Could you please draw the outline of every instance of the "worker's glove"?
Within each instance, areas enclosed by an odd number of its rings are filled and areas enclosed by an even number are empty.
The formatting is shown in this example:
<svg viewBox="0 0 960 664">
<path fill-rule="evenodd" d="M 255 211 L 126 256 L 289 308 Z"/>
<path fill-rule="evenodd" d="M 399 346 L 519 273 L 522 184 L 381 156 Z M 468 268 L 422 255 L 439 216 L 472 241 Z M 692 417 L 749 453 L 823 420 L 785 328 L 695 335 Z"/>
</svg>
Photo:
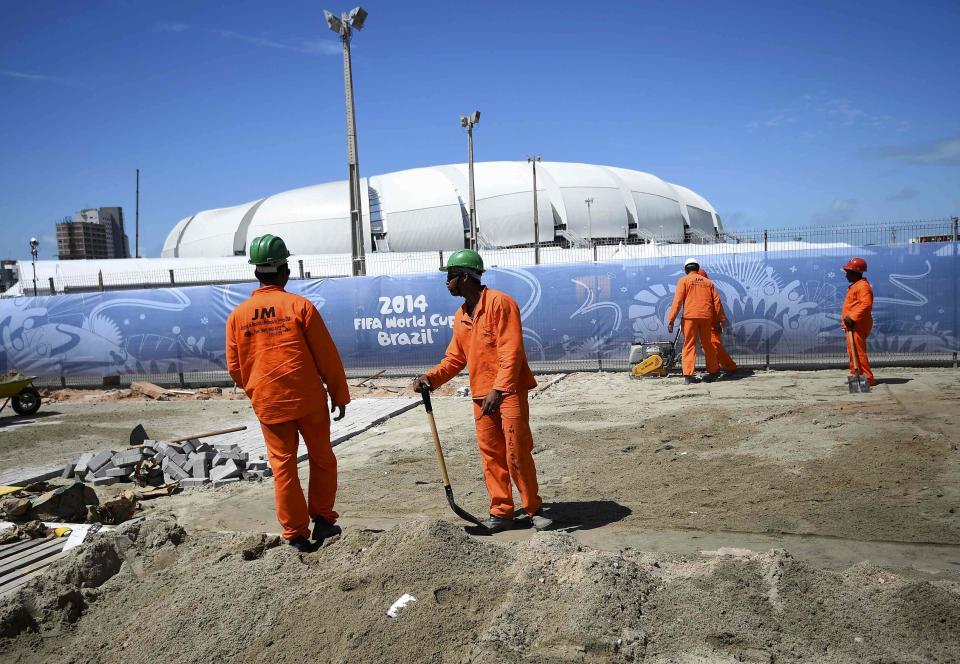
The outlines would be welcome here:
<svg viewBox="0 0 960 664">
<path fill-rule="evenodd" d="M 717 323 L 714 328 L 715 330 L 718 334 L 722 334 L 724 329 L 724 327 L 722 323 Z"/>
<path fill-rule="evenodd" d="M 333 413 L 339 409 L 339 412 L 337 416 L 333 418 L 335 422 L 345 418 L 346 406 L 338 406 L 332 403 L 331 404 L 331 413 Z"/>
<path fill-rule="evenodd" d="M 422 392 L 424 389 L 428 391 L 432 391 L 432 387 L 430 383 L 428 378 L 424 375 L 419 375 L 413 380 L 412 387 L 415 392 L 418 393 Z"/>
<path fill-rule="evenodd" d="M 674 329 L 674 324 L 673 322 L 669 322 L 667 328 L 669 334 L 672 334 Z"/>
<path fill-rule="evenodd" d="M 855 328 L 855 323 L 853 319 L 848 316 L 844 318 L 844 322 L 845 326 L 848 331 L 853 331 Z"/>
</svg>

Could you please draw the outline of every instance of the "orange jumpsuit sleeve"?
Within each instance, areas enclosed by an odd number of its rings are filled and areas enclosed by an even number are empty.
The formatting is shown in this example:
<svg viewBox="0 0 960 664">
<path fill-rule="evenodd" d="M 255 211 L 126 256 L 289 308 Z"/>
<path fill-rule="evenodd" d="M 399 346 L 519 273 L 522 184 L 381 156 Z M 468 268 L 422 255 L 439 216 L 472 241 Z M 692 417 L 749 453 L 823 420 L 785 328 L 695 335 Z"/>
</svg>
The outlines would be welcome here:
<svg viewBox="0 0 960 664">
<path fill-rule="evenodd" d="M 334 405 L 339 406 L 344 406 L 350 403 L 350 393 L 341 359 L 334 342 L 321 316 L 315 307 L 309 302 L 305 304 L 302 316 L 305 337 L 317 370 L 326 386 Z"/>
<path fill-rule="evenodd" d="M 234 383 L 244 389 L 239 356 L 236 332 L 234 325 L 234 319 L 232 315 L 227 319 L 226 330 L 226 361 L 228 371 Z"/>
<path fill-rule="evenodd" d="M 714 284 L 712 287 L 712 298 L 715 315 L 715 319 L 718 323 L 722 324 L 726 322 L 726 317 L 724 308 L 720 299 L 718 290 Z"/>
<path fill-rule="evenodd" d="M 509 394 L 517 393 L 520 382 L 520 375 L 525 363 L 521 317 L 519 308 L 514 301 L 497 298 L 495 310 L 496 315 L 495 326 L 496 336 L 498 369 L 492 389 Z"/>
<path fill-rule="evenodd" d="M 672 324 L 675 320 L 684 302 L 686 295 L 686 277 L 681 277 L 677 282 L 675 294 L 673 302 L 668 312 L 668 323 Z"/>
<path fill-rule="evenodd" d="M 850 317 L 855 323 L 872 317 L 872 312 L 873 296 L 872 289 L 866 281 L 860 280 L 850 291 L 851 299 L 850 306 L 846 307 L 846 315 Z"/>
<path fill-rule="evenodd" d="M 455 322 L 454 332 L 443 359 L 434 367 L 425 373 L 432 389 L 436 389 L 451 379 L 466 367 L 467 358 L 457 333 L 457 328 L 460 324 L 459 312 Z"/>
</svg>

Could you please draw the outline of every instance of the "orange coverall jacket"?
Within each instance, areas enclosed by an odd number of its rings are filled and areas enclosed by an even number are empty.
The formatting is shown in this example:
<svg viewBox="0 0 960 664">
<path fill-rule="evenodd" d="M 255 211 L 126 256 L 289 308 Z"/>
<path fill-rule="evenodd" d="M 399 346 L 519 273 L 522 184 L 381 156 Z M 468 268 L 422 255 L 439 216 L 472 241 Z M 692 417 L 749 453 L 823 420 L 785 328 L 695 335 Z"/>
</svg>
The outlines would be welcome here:
<svg viewBox="0 0 960 664">
<path fill-rule="evenodd" d="M 471 393 L 474 398 L 483 398 L 493 389 L 509 394 L 530 390 L 537 385 L 526 359 L 523 341 L 520 311 L 515 301 L 504 293 L 485 287 L 471 317 L 466 311 L 466 303 L 456 313 L 451 341 L 441 362 L 425 374 L 433 390 L 450 380 L 466 367 L 469 372 Z"/>
<path fill-rule="evenodd" d="M 841 312 L 841 319 L 850 318 L 855 322 L 855 331 L 866 336 L 870 333 L 873 323 L 872 314 L 873 296 L 872 287 L 864 277 L 849 286 Z"/>
<path fill-rule="evenodd" d="M 229 315 L 226 325 L 226 351 L 227 367 L 232 378 L 249 395 L 255 413 L 261 422 L 271 424 L 295 420 L 327 407 L 328 388 L 334 404 L 343 407 L 350 402 L 349 388 L 337 349 L 319 313 L 313 304 L 305 298 L 285 291 L 278 286 L 264 286 L 257 289 Z"/>
<path fill-rule="evenodd" d="M 706 319 L 721 323 L 725 321 L 725 314 L 717 290 L 712 281 L 696 272 L 692 272 L 681 277 L 677 283 L 674 299 L 668 313 L 668 323 L 673 323 L 682 308 L 684 319 Z"/>
</svg>

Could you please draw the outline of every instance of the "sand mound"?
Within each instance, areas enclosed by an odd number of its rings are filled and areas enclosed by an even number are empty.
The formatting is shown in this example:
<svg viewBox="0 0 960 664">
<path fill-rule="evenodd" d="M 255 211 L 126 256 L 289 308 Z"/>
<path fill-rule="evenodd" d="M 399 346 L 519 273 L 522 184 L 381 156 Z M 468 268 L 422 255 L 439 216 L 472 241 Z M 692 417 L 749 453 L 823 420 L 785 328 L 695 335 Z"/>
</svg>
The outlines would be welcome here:
<svg viewBox="0 0 960 664">
<path fill-rule="evenodd" d="M 440 521 L 420 521 L 385 532 L 351 530 L 306 557 L 260 534 L 185 533 L 171 518 L 156 518 L 100 535 L 12 597 L 0 601 L 0 653 L 5 661 L 38 662 L 56 658 L 72 662 L 304 662 L 492 662 L 779 661 L 956 661 L 960 656 L 960 596 L 957 589 L 904 579 L 869 565 L 859 565 L 841 574 L 823 571 L 794 560 L 784 551 L 690 560 L 659 558 L 630 551 L 612 553 L 587 549 L 566 533 L 539 533 L 524 543 L 508 544 L 467 536 L 459 525 Z M 417 598 L 389 619 L 386 609 L 405 592 Z"/>
</svg>

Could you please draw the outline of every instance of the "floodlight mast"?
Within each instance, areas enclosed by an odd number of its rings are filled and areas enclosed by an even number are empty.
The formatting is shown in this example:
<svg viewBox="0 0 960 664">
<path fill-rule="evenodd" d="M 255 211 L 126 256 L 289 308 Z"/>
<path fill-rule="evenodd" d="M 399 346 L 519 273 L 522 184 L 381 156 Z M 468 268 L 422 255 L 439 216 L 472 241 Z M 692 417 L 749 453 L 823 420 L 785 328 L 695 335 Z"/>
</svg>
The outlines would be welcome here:
<svg viewBox="0 0 960 664">
<path fill-rule="evenodd" d="M 540 249 L 539 226 L 538 206 L 537 183 L 537 176 L 536 167 L 537 163 L 541 161 L 541 154 L 534 157 L 528 156 L 527 161 L 532 164 L 533 178 L 533 213 L 534 235 L 534 252 L 535 264 L 540 265 Z"/>
<path fill-rule="evenodd" d="M 474 177 L 473 126 L 479 123 L 480 115 L 480 111 L 476 110 L 468 116 L 460 116 L 460 122 L 461 126 L 467 129 L 468 143 L 468 171 L 469 193 L 469 236 L 468 240 L 469 248 L 474 250 L 478 250 L 478 232 L 476 216 L 476 209 Z"/>
<path fill-rule="evenodd" d="M 369 13 L 360 7 L 356 7 L 348 13 L 343 12 L 339 19 L 329 11 L 323 10 L 329 29 L 340 36 L 343 45 L 345 102 L 346 113 L 349 187 L 351 226 L 352 271 L 353 276 L 362 276 L 366 275 L 365 256 L 365 242 L 362 218 L 361 194 L 356 134 L 355 109 L 353 91 L 350 43 L 354 29 L 361 30 Z"/>
<path fill-rule="evenodd" d="M 38 253 L 39 241 L 34 236 L 29 241 L 32 260 L 33 278 L 33 291 L 35 298 L 38 294 L 36 272 L 36 266 L 35 264 L 38 257 Z"/>
</svg>

